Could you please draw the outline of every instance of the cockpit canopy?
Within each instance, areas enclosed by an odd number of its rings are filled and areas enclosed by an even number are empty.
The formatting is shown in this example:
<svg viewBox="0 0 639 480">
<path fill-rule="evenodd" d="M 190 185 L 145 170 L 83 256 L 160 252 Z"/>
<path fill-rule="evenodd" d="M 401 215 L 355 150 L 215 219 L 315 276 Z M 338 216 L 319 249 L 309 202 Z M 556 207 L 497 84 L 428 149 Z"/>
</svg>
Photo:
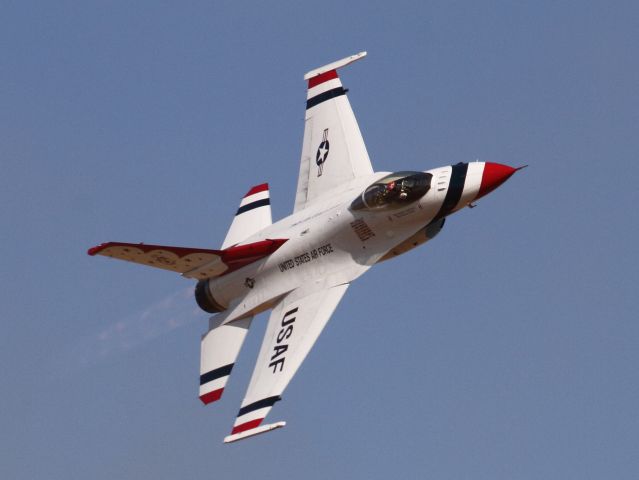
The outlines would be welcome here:
<svg viewBox="0 0 639 480">
<path fill-rule="evenodd" d="M 432 174 L 423 172 L 403 171 L 387 175 L 365 189 L 363 193 L 353 201 L 350 207 L 353 210 L 370 210 L 393 209 L 401 208 L 419 199 L 425 195 L 430 188 Z"/>
</svg>

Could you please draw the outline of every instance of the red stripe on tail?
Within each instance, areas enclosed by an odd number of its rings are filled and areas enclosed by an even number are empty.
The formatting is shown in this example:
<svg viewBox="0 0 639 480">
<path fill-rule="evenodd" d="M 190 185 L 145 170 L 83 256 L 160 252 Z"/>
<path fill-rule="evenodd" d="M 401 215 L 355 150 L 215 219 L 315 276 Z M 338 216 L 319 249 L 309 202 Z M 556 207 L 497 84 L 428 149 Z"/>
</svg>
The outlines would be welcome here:
<svg viewBox="0 0 639 480">
<path fill-rule="evenodd" d="M 263 191 L 267 191 L 269 189 L 268 184 L 269 183 L 262 183 L 264 184 L 257 185 L 253 187 L 248 191 L 244 197 L 245 198 L 249 196 Z"/>
<path fill-rule="evenodd" d="M 334 79 L 338 78 L 336 70 L 331 70 L 311 78 L 308 81 L 308 88 L 310 89 L 328 81 Z"/>
<path fill-rule="evenodd" d="M 202 402 L 206 405 L 213 402 L 218 400 L 221 398 L 224 388 L 222 388 L 207 393 L 202 395 L 199 397 Z"/>
</svg>

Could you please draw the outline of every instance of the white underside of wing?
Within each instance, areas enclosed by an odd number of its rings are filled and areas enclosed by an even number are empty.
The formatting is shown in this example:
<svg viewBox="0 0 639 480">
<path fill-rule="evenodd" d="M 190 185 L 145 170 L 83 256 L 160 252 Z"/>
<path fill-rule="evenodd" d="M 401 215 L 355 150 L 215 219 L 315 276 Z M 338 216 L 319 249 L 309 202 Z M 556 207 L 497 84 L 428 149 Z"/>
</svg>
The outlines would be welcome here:
<svg viewBox="0 0 639 480">
<path fill-rule="evenodd" d="M 363 57 L 363 53 L 330 64 L 308 73 L 304 78 L 309 80 L 305 126 L 294 212 L 305 208 L 318 197 L 341 186 L 359 176 L 370 175 L 373 171 L 364 141 L 348 98 L 336 71 L 339 68 Z"/>
<path fill-rule="evenodd" d="M 315 343 L 347 289 L 348 283 L 322 289 L 309 294 L 309 289 L 301 289 L 292 292 L 279 302 L 272 311 L 255 368 L 246 394 L 236 420 L 230 437 L 225 441 L 233 441 L 241 438 L 236 436 L 245 432 L 264 433 L 260 425 L 274 404 L 279 398 Z"/>
<path fill-rule="evenodd" d="M 180 273 L 185 277 L 198 278 L 197 273 L 205 272 L 209 276 L 217 276 L 228 270 L 228 266 L 223 263 L 221 257 L 222 251 L 202 249 L 143 244 L 137 244 L 117 242 L 108 242 L 89 249 L 88 254 L 93 255 L 100 255 L 130 262 Z"/>
</svg>

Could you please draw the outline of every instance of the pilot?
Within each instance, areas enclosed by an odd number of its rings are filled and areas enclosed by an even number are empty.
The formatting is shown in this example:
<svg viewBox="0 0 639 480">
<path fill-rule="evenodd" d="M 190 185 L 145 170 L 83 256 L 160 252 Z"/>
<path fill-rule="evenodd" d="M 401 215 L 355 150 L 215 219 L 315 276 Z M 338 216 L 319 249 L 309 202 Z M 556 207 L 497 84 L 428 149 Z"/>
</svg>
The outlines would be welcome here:
<svg viewBox="0 0 639 480">
<path fill-rule="evenodd" d="M 393 181 L 388 184 L 386 188 L 387 192 L 387 196 L 392 200 L 393 197 L 395 197 L 402 201 L 407 199 L 408 195 L 407 189 L 403 181 L 397 182 Z"/>
<path fill-rule="evenodd" d="M 408 196 L 408 192 L 403 182 L 402 185 L 400 189 L 399 198 L 401 201 L 406 200 Z"/>
</svg>

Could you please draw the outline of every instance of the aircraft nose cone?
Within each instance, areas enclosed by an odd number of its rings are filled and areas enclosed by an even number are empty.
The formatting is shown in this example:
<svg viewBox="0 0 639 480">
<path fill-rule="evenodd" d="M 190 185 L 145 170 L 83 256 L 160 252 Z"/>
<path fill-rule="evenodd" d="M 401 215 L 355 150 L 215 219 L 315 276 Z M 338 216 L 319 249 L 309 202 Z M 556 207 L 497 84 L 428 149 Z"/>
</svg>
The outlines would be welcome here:
<svg viewBox="0 0 639 480">
<path fill-rule="evenodd" d="M 480 198 L 491 192 L 498 187 L 514 174 L 518 169 L 506 165 L 490 162 L 486 162 L 485 164 L 480 188 L 476 199 Z"/>
</svg>

